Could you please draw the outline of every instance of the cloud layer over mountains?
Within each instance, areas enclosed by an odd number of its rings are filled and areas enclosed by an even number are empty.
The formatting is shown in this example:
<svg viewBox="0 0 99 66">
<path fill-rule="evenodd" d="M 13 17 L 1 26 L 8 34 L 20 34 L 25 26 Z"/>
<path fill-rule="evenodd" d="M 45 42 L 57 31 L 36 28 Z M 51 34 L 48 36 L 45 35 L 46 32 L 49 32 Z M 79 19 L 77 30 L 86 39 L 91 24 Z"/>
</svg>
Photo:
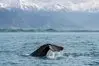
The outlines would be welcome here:
<svg viewBox="0 0 99 66">
<path fill-rule="evenodd" d="M 52 10 L 57 11 L 58 10 L 73 11 L 90 11 L 88 12 L 92 11 L 90 12 L 95 11 L 99 11 L 99 0 L 0 0 L 0 7 L 5 8 L 14 8 L 12 7 L 17 8 L 21 8 L 22 9 L 29 10 L 31 8 L 32 9 L 34 9 L 43 10 L 41 9 L 46 10 Z"/>
</svg>

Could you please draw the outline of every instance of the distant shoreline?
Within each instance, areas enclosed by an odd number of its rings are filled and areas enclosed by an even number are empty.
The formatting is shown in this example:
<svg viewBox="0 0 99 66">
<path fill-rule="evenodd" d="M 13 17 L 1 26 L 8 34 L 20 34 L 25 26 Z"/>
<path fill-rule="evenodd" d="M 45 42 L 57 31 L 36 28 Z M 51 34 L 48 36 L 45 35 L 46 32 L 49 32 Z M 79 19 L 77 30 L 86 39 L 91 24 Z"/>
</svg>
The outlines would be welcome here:
<svg viewBox="0 0 99 66">
<path fill-rule="evenodd" d="M 0 32 L 99 32 L 99 30 L 61 30 L 49 29 L 43 29 L 45 30 L 37 29 L 0 29 Z"/>
</svg>

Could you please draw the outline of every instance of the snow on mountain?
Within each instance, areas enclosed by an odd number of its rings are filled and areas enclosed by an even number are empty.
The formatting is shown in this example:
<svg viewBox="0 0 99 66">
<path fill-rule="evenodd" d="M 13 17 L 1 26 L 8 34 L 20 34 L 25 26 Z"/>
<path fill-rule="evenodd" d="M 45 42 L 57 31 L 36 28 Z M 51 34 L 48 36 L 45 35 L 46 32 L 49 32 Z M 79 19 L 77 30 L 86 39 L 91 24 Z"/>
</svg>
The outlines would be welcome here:
<svg viewBox="0 0 99 66">
<path fill-rule="evenodd" d="M 49 10 L 54 11 L 52 10 L 56 11 L 58 10 L 73 11 L 87 11 L 91 12 L 95 11 L 99 11 L 99 0 L 0 0 L 0 7 L 3 8 L 19 8 L 25 10 L 37 9 L 40 10 Z"/>
<path fill-rule="evenodd" d="M 99 22 L 98 16 L 99 18 L 99 1 L 97 0 L 75 0 L 77 1 L 73 0 L 0 0 L 0 28 L 15 28 L 13 27 L 18 28 L 16 27 L 21 28 L 48 28 L 64 30 L 71 29 L 69 30 L 74 29 L 97 29 L 99 28 L 98 24 L 99 26 L 98 20 Z"/>
</svg>

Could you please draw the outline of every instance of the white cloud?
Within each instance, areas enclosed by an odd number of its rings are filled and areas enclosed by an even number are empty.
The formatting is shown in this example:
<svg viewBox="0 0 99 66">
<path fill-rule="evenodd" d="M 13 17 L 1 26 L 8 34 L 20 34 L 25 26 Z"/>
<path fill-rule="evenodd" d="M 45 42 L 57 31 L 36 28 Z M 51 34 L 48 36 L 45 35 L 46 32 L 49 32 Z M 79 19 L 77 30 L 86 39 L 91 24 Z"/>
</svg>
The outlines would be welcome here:
<svg viewBox="0 0 99 66">
<path fill-rule="evenodd" d="M 21 7 L 23 9 L 31 7 L 34 8 L 40 9 L 55 10 L 61 10 L 62 9 L 76 11 L 84 11 L 93 10 L 91 11 L 95 10 L 99 10 L 99 0 L 0 0 L 0 5 L 3 7 Z"/>
</svg>

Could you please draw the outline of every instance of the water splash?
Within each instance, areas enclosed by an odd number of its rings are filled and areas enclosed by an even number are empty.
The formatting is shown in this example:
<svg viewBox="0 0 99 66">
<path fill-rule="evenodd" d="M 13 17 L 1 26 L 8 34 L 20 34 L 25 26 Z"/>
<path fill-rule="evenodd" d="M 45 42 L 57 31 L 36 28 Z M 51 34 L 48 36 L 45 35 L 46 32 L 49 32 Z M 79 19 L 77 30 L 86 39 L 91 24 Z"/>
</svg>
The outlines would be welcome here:
<svg viewBox="0 0 99 66">
<path fill-rule="evenodd" d="M 56 51 L 54 52 L 50 50 L 49 50 L 46 56 L 48 59 L 57 59 L 61 57 L 63 57 L 63 51 L 57 52 Z"/>
</svg>

